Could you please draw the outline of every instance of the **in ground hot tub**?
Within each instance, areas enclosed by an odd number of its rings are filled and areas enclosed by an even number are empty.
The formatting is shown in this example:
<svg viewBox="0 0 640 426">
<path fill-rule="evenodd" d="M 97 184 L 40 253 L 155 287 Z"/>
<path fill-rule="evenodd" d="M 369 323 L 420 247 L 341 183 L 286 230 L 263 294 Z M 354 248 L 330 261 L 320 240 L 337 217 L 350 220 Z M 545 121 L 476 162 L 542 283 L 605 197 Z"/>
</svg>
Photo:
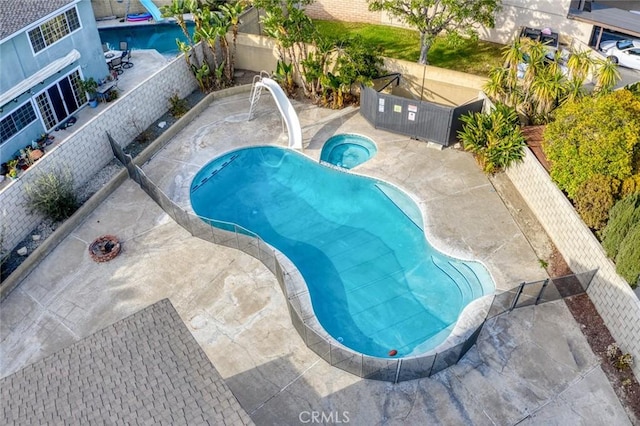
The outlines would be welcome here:
<svg viewBox="0 0 640 426">
<path fill-rule="evenodd" d="M 342 168 L 351 169 L 367 161 L 377 153 L 377 148 L 374 142 L 370 138 L 356 134 L 337 134 L 328 139 L 325 143 L 321 151 L 320 162 L 329 163 Z"/>
</svg>

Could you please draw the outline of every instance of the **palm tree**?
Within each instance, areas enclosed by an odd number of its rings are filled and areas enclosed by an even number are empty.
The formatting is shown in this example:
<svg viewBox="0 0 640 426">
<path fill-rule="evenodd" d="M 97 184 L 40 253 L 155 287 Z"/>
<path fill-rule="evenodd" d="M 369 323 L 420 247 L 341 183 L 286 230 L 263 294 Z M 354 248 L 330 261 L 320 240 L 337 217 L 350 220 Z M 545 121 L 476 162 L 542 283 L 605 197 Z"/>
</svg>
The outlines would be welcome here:
<svg viewBox="0 0 640 426">
<path fill-rule="evenodd" d="M 524 62 L 524 53 L 522 48 L 522 44 L 519 37 L 516 37 L 511 44 L 504 48 L 503 52 L 504 68 L 509 70 L 510 74 L 513 74 L 513 78 L 516 78 L 517 71 L 518 69 L 518 65 Z"/>
<path fill-rule="evenodd" d="M 595 78 L 595 92 L 604 94 L 611 91 L 620 78 L 620 75 L 617 64 L 607 59 L 604 60 L 600 59 L 595 61 L 596 65 L 596 69 L 594 74 Z"/>
<path fill-rule="evenodd" d="M 233 76 L 235 69 L 235 59 L 237 44 L 237 39 L 240 20 L 240 15 L 245 11 L 245 6 L 242 2 L 236 1 L 238 2 L 223 4 L 220 8 L 229 22 L 231 27 L 232 35 L 232 49 L 227 59 L 229 64 L 228 66 L 231 76 Z"/>
<path fill-rule="evenodd" d="M 549 120 L 551 111 L 555 108 L 563 97 L 564 90 L 564 77 L 560 71 L 552 72 L 550 71 L 541 73 L 533 81 L 531 87 L 531 94 L 536 106 L 535 111 L 537 121 L 547 122 Z"/>
<path fill-rule="evenodd" d="M 497 67 L 492 70 L 489 75 L 489 79 L 483 87 L 484 92 L 491 98 L 498 102 L 508 103 L 507 99 L 508 95 L 507 90 L 507 76 L 510 69 Z"/>
<path fill-rule="evenodd" d="M 570 77 L 565 84 L 564 97 L 560 103 L 568 102 L 572 102 L 577 100 L 581 98 L 587 93 L 583 85 L 583 81 L 573 77 Z"/>
<path fill-rule="evenodd" d="M 584 50 L 580 51 L 572 50 L 567 61 L 567 66 L 569 70 L 569 74 L 571 78 L 583 83 L 586 79 L 594 64 L 594 62 L 588 50 Z"/>
</svg>

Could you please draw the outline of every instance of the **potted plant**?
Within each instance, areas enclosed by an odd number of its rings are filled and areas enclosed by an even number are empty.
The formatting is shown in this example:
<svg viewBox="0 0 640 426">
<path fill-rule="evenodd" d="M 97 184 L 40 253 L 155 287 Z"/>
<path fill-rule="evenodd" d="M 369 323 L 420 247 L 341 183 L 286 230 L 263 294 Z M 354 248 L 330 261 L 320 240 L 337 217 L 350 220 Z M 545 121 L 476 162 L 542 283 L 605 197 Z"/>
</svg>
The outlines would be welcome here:
<svg viewBox="0 0 640 426">
<path fill-rule="evenodd" d="M 88 98 L 89 106 L 93 108 L 97 107 L 98 102 L 97 99 L 97 95 L 98 83 L 91 77 L 81 81 L 82 85 L 82 89 L 86 92 Z"/>
<path fill-rule="evenodd" d="M 14 158 L 14 159 L 8 161 L 7 164 L 7 175 L 8 177 L 13 179 L 17 178 L 18 174 L 18 160 Z"/>
</svg>

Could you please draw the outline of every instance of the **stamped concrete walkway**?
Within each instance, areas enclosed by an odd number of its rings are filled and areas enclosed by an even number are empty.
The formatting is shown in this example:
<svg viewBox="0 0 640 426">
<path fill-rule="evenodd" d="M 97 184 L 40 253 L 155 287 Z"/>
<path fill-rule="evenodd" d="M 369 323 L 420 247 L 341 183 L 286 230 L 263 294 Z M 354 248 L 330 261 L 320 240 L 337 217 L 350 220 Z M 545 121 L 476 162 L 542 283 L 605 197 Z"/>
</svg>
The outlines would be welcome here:
<svg viewBox="0 0 640 426">
<path fill-rule="evenodd" d="M 488 321 L 477 343 L 457 365 L 429 378 L 396 384 L 364 380 L 332 367 L 304 346 L 290 322 L 284 298 L 273 275 L 260 262 L 241 252 L 202 241 L 179 227 L 129 179 L 70 235 L 0 304 L 0 376 L 4 377 L 163 298 L 168 298 L 249 416 L 257 425 L 308 424 L 315 420 L 360 425 L 385 424 L 459 424 L 490 425 L 537 424 L 625 425 L 630 423 L 583 335 L 562 301 L 520 309 Z M 378 155 L 355 171 L 393 182 L 408 191 L 423 207 L 428 236 L 435 246 L 451 254 L 479 259 L 486 264 L 500 289 L 510 288 L 522 281 L 545 278 L 539 262 L 495 191 L 469 154 L 453 149 L 437 150 L 402 136 L 375 130 L 356 112 L 334 112 L 296 103 L 303 129 L 306 154 L 317 159 L 323 142 L 334 133 L 354 132 L 372 137 L 378 145 Z M 143 168 L 177 203 L 189 208 L 188 185 L 197 169 L 218 154 L 240 146 L 259 144 L 286 145 L 286 133 L 271 98 L 264 93 L 256 119 L 247 123 L 248 94 L 216 100 Z M 112 262 L 97 264 L 90 260 L 86 245 L 98 235 L 115 234 L 124 241 L 122 253 Z"/>
</svg>

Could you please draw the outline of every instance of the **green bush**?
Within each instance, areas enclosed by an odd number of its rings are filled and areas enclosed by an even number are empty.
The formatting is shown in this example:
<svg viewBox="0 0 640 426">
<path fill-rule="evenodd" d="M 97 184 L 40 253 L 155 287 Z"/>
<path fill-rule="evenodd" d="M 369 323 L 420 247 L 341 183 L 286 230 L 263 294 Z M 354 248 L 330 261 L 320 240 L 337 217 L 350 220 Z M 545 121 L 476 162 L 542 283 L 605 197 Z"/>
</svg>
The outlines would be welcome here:
<svg viewBox="0 0 640 426">
<path fill-rule="evenodd" d="M 615 259 L 616 267 L 617 272 L 633 287 L 635 287 L 639 284 L 640 274 L 640 222 L 637 222 L 630 230 L 620 245 L 618 253 Z"/>
<path fill-rule="evenodd" d="M 25 187 L 27 198 L 27 202 L 32 211 L 40 213 L 54 221 L 64 220 L 74 213 L 77 208 L 77 201 L 73 186 L 73 178 L 71 173 L 68 169 L 64 170 L 57 169 L 48 173 L 44 173 L 38 176 L 33 183 Z"/>
<path fill-rule="evenodd" d="M 620 186 L 620 182 L 616 179 L 602 175 L 596 175 L 582 184 L 578 190 L 574 199 L 576 210 L 579 214 L 587 226 L 597 231 L 601 229 L 606 225 L 609 215 L 609 211 L 614 205 Z"/>
<path fill-rule="evenodd" d="M 464 149 L 473 153 L 485 173 L 494 173 L 507 168 L 513 163 L 523 161 L 526 143 L 518 123 L 518 115 L 514 109 L 503 104 L 497 104 L 495 109 L 489 114 L 476 113 L 460 116 L 464 124 L 463 130 L 458 132 L 458 136 L 463 145 Z"/>
<path fill-rule="evenodd" d="M 621 198 L 635 193 L 640 191 L 640 174 L 636 174 L 626 179 L 622 182 L 621 193 Z"/>
<path fill-rule="evenodd" d="M 565 190 L 571 199 L 575 199 L 578 190 L 582 184 L 597 174 L 608 176 L 622 181 L 639 172 L 640 162 L 640 98 L 626 90 L 619 90 L 606 95 L 595 97 L 586 97 L 577 102 L 569 102 L 555 110 L 556 120 L 547 126 L 544 135 L 543 149 L 551 164 L 551 177 L 561 190 Z"/>
<path fill-rule="evenodd" d="M 640 223 L 640 193 L 635 193 L 617 202 L 609 212 L 609 220 L 602 234 L 602 245 L 609 257 L 613 259 L 617 257 L 620 246 L 629 233 L 631 228 Z"/>
</svg>

